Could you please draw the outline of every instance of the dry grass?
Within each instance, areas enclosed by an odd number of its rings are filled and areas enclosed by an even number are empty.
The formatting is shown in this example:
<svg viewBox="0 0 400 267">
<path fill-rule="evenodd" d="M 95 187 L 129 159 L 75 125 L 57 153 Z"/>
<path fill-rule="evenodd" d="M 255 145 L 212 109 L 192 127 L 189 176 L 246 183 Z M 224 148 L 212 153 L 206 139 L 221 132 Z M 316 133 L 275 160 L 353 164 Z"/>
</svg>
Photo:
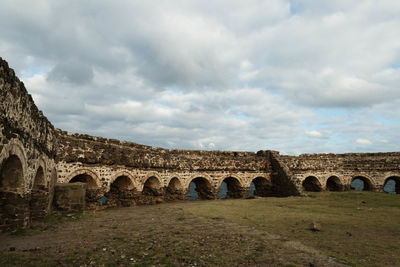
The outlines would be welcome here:
<svg viewBox="0 0 400 267">
<path fill-rule="evenodd" d="M 227 200 L 182 202 L 108 210 L 71 218 L 48 218 L 45 224 L 39 224 L 34 230 L 22 231 L 18 234 L 0 234 L 0 266 L 203 266 L 335 266 L 344 263 L 362 266 L 371 265 L 387 265 L 394 266 L 400 262 L 399 247 L 400 197 L 382 194 L 350 192 L 352 193 L 326 193 L 314 194 L 310 197 L 271 198 L 248 200 Z M 308 227 L 314 221 L 322 225 L 322 232 L 311 232 Z"/>
<path fill-rule="evenodd" d="M 269 198 L 250 200 L 231 200 L 203 202 L 198 202 L 193 205 L 186 205 L 184 209 L 196 215 L 211 218 L 217 216 L 238 224 L 253 227 L 258 230 L 279 236 L 279 240 L 294 240 L 319 250 L 325 254 L 346 261 L 349 265 L 362 266 L 391 266 L 400 265 L 400 196 L 380 193 L 362 192 L 349 192 L 341 193 L 325 192 L 311 194 L 310 197 Z M 310 231 L 310 226 L 314 221 L 322 225 L 322 231 Z"/>
</svg>

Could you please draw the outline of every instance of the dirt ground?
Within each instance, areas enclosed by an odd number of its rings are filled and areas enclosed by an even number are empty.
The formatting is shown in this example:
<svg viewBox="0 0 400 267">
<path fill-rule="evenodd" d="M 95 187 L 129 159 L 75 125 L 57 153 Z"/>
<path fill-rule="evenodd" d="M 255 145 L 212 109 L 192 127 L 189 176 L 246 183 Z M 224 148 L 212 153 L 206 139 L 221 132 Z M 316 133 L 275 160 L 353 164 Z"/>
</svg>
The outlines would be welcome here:
<svg viewBox="0 0 400 267">
<path fill-rule="evenodd" d="M 157 205 L 110 209 L 98 212 L 87 212 L 83 215 L 73 214 L 58 216 L 51 216 L 41 223 L 35 223 L 33 229 L 11 233 L 0 234 L 0 266 L 7 266 L 170 266 L 338 266 L 342 264 L 338 260 L 326 256 L 314 249 L 292 240 L 285 240 L 275 235 L 247 226 L 236 224 L 220 217 L 207 218 L 196 216 L 184 210 L 182 205 L 195 207 L 196 203 L 192 202 L 181 202 L 177 203 L 166 203 Z"/>
</svg>

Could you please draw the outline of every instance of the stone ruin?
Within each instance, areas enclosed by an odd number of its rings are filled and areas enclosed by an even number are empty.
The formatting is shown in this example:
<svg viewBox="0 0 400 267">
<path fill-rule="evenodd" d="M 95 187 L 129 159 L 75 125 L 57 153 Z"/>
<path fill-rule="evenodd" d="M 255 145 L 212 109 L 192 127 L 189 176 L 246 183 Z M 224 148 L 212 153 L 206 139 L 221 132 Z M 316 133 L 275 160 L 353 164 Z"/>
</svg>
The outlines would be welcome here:
<svg viewBox="0 0 400 267">
<path fill-rule="evenodd" d="M 308 191 L 348 191 L 353 180 L 362 181 L 364 190 L 381 191 L 388 181 L 394 181 L 396 194 L 400 194 L 400 152 L 386 153 L 314 154 L 295 156 L 280 155 L 279 152 L 266 150 L 257 152 L 174 150 L 152 147 L 129 142 L 66 132 L 55 128 L 36 106 L 22 83 L 4 60 L 0 58 L 0 231 L 29 227 L 32 220 L 45 217 L 54 209 L 68 212 L 117 206 L 130 206 L 140 204 L 151 204 L 176 200 L 187 200 L 190 183 L 194 184 L 199 199 L 216 199 L 222 183 L 227 185 L 227 198 L 248 198 L 250 186 L 254 186 L 254 195 L 263 197 L 272 196 L 294 196 L 303 195 Z"/>
</svg>

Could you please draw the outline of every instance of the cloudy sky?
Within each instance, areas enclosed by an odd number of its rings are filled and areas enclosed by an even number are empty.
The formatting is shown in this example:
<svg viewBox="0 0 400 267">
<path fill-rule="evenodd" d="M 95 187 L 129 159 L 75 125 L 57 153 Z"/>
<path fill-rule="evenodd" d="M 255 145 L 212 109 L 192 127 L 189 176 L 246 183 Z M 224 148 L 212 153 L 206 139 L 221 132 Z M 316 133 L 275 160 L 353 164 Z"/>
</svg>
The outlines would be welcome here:
<svg viewBox="0 0 400 267">
<path fill-rule="evenodd" d="M 0 0 L 0 56 L 7 60 L 23 82 L 39 107 L 56 127 L 73 132 L 116 138 L 143 144 L 168 148 L 236 150 L 255 151 L 263 149 L 277 150 L 284 154 L 346 152 L 400 151 L 400 0 L 288 0 L 204 1 L 200 0 L 138 1 L 102 1 Z"/>
</svg>

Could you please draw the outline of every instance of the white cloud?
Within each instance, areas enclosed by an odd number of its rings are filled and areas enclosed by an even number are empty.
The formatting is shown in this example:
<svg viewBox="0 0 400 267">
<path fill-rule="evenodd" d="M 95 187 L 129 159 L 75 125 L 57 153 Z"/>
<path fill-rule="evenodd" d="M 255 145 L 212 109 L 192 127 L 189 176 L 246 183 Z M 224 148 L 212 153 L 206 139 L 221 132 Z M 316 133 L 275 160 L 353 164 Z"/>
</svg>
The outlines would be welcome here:
<svg viewBox="0 0 400 267">
<path fill-rule="evenodd" d="M 319 138 L 323 137 L 323 134 L 321 132 L 314 130 L 310 131 L 306 131 L 306 135 L 309 137 L 314 138 Z"/>
<path fill-rule="evenodd" d="M 363 145 L 370 145 L 373 143 L 369 140 L 364 138 L 359 138 L 354 141 L 358 144 Z"/>
<path fill-rule="evenodd" d="M 151 145 L 186 148 L 255 150 L 262 149 L 277 149 L 288 153 L 319 152 L 382 151 L 399 150 L 400 115 L 400 68 L 400 37 L 397 32 L 400 27 L 400 1 L 372 1 L 250 0 L 245 2 L 228 0 L 207 2 L 194 0 L 184 1 L 160 1 L 156 5 L 141 1 L 94 2 L 41 0 L 37 2 L 18 0 L 11 1 L 5 0 L 0 11 L 2 37 L 0 41 L 0 55 L 5 58 L 21 77 L 38 105 L 56 126 L 69 130 L 119 138 Z M 310 137 L 304 145 L 305 136 Z"/>
</svg>

